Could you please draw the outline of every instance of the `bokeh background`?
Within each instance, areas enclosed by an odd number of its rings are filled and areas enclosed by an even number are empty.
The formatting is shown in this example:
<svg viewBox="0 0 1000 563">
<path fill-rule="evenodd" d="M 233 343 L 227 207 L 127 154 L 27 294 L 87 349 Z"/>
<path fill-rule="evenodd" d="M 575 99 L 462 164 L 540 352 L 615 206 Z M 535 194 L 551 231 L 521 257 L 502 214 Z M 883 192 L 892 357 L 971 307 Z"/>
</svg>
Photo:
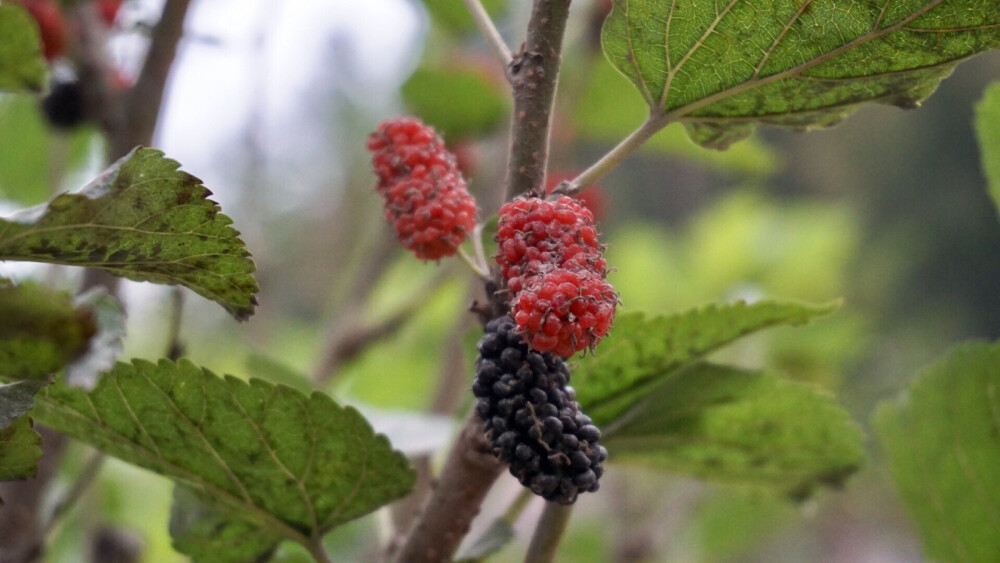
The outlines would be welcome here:
<svg viewBox="0 0 1000 563">
<path fill-rule="evenodd" d="M 340 400 L 363 406 L 399 448 L 434 453 L 448 442 L 449 417 L 408 419 L 430 409 L 460 413 L 472 372 L 468 343 L 477 337 L 466 308 L 476 294 L 471 274 L 457 263 L 422 264 L 395 246 L 382 216 L 363 140 L 380 120 L 414 112 L 437 126 L 460 155 L 485 220 L 499 207 L 510 102 L 501 71 L 454 0 L 195 0 L 172 72 L 154 144 L 207 184 L 254 254 L 262 289 L 258 314 L 242 325 L 194 294 L 185 297 L 182 336 L 189 359 L 218 373 L 264 377 L 304 387 L 309 376 L 324 369 L 324 387 Z M 917 372 L 959 340 L 1000 338 L 1000 222 L 987 195 L 972 126 L 973 108 L 987 83 L 1000 78 L 1000 52 L 966 61 L 919 110 L 869 105 L 834 128 L 802 134 L 767 128 L 723 153 L 699 149 L 673 126 L 600 182 L 598 210 L 613 282 L 622 294 L 622 311 L 676 312 L 715 301 L 770 298 L 817 302 L 843 298 L 841 311 L 806 328 L 772 330 L 719 352 L 730 362 L 777 371 L 834 392 L 866 430 L 877 402 L 896 396 Z M 920 561 L 921 546 L 892 488 L 876 442 L 869 439 L 869 463 L 842 489 L 799 503 L 758 491 L 714 485 L 612 464 L 600 493 L 580 499 L 560 561 Z M 552 173 L 580 171 L 643 120 L 642 98 L 602 59 L 597 34 L 606 2 L 579 0 L 573 4 L 555 116 Z M 78 188 L 106 164 L 102 138 L 95 126 L 52 132 L 31 97 L 1 96 L 0 109 L 0 207 L 5 212 L 45 201 L 54 192 Z M 171 484 L 155 475 L 112 461 L 53 536 L 51 561 L 86 561 L 90 534 L 99 527 L 111 527 L 141 543 L 145 561 L 179 561 L 167 535 Z M 125 357 L 157 358 L 165 352 L 170 289 L 128 282 L 122 288 L 130 319 Z M 161 2 L 128 0 L 120 13 L 108 47 L 124 76 L 135 75 Z M 384 510 L 331 533 L 329 544 L 335 560 L 368 560 L 386 533 L 388 517 Z M 520 44 L 530 2 L 486 2 L 511 46 Z M 0 263 L 0 275 L 17 279 L 41 276 L 72 287 L 80 272 Z M 330 348 L 354 330 L 391 324 L 383 337 L 358 350 L 331 356 Z M 540 505 L 531 504 L 518 523 L 519 538 L 495 560 L 519 561 Z M 517 485 L 506 475 L 489 499 L 477 531 L 510 502 Z M 55 487 L 68 488 L 89 450 L 74 444 Z M 277 555 L 285 561 L 307 560 L 304 554 L 288 546 Z"/>
</svg>

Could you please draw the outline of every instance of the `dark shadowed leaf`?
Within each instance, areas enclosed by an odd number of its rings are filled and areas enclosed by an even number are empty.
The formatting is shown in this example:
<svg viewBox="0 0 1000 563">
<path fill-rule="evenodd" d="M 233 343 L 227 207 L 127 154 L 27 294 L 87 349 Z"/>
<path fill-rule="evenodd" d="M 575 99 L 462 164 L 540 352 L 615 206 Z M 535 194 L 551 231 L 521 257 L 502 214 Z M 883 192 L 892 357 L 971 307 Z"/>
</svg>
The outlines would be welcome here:
<svg viewBox="0 0 1000 563">
<path fill-rule="evenodd" d="M 19 6 L 7 2 L 0 5 L 0 69 L 0 91 L 23 91 L 42 92 L 45 86 L 46 66 L 43 56 L 38 27 L 28 12 Z"/>
<path fill-rule="evenodd" d="M 37 461 L 42 456 L 41 445 L 42 441 L 41 437 L 32 427 L 32 419 L 28 416 L 21 416 L 10 425 L 0 430 L 0 481 L 26 479 L 34 476 L 37 470 Z M 0 498 L 0 507 L 4 503 Z"/>
<path fill-rule="evenodd" d="M 220 304 L 238 319 L 247 319 L 254 311 L 258 286 L 252 274 L 255 267 L 237 231 L 230 227 L 231 222 L 208 197 L 210 193 L 196 177 L 178 170 L 179 164 L 153 149 L 139 148 L 120 160 L 78 193 L 59 195 L 47 205 L 23 212 L 14 218 L 0 221 L 0 260 L 24 260 L 98 268 L 134 280 L 183 285 Z"/>
<path fill-rule="evenodd" d="M 0 279 L 0 380 L 43 379 L 82 357 L 88 349 L 90 339 L 98 332 L 93 310 L 83 307 L 77 307 L 69 293 L 52 289 L 32 282 L 28 282 L 15 286 Z"/>
<path fill-rule="evenodd" d="M 962 60 L 1000 45 L 1000 4 L 994 0 L 910 0 L 855 2 L 808 0 L 618 0 L 602 31 L 602 42 L 606 56 L 637 88 L 654 113 L 664 115 L 666 121 L 685 121 L 695 142 L 722 149 L 749 133 L 755 124 L 770 124 L 800 129 L 835 124 L 863 103 L 873 101 L 908 108 L 917 107 Z"/>
<path fill-rule="evenodd" d="M 0 385 L 0 429 L 6 428 L 29 411 L 33 405 L 33 397 L 46 383 L 41 381 L 21 381 L 13 383 Z"/>
<path fill-rule="evenodd" d="M 765 486 L 802 498 L 821 485 L 839 485 L 863 463 L 864 453 L 860 429 L 828 393 L 806 384 L 789 381 L 773 375 L 728 367 L 699 363 L 686 368 L 652 393 L 629 416 L 624 424 L 608 431 L 604 440 L 614 462 L 636 464 L 723 482 Z"/>
<path fill-rule="evenodd" d="M 982 99 L 976 107 L 975 127 L 979 144 L 982 165 L 987 181 L 988 190 L 996 207 L 1000 210 L 1000 82 L 994 82 L 987 89 Z"/>
<path fill-rule="evenodd" d="M 170 533 L 176 550 L 189 556 L 197 563 L 237 563 L 266 560 L 283 537 L 242 519 L 236 514 L 182 485 L 175 485 L 170 519 Z"/>
<path fill-rule="evenodd" d="M 415 478 L 405 459 L 353 409 L 339 406 L 320 392 L 307 396 L 290 388 L 255 380 L 246 382 L 233 377 L 221 378 L 186 361 L 175 363 L 164 360 L 156 364 L 146 362 L 120 363 L 102 378 L 91 393 L 57 384 L 48 387 L 35 398 L 37 420 L 124 460 L 171 477 L 200 496 L 220 505 L 210 511 L 213 516 L 226 513 L 244 521 L 232 529 L 260 529 L 260 533 L 304 543 L 336 526 L 370 512 L 408 492 Z M 201 525 L 187 524 L 182 528 L 195 536 Z"/>
<path fill-rule="evenodd" d="M 816 306 L 803 304 L 764 301 L 749 305 L 742 302 L 714 305 L 671 316 L 647 318 L 640 313 L 619 315 L 611 333 L 597 349 L 595 356 L 581 359 L 573 371 L 572 382 L 581 405 L 598 424 L 607 424 L 640 400 L 650 391 L 678 369 L 747 334 L 777 325 L 799 325 L 835 310 L 840 302 Z"/>
<path fill-rule="evenodd" d="M 1000 549 L 1000 443 L 1000 344 L 968 343 L 954 348 L 944 358 L 918 375 L 899 399 L 881 404 L 874 419 L 874 426 L 886 454 L 895 484 L 912 519 L 920 530 L 927 556 L 932 560 L 982 562 L 995 561 Z"/>
</svg>

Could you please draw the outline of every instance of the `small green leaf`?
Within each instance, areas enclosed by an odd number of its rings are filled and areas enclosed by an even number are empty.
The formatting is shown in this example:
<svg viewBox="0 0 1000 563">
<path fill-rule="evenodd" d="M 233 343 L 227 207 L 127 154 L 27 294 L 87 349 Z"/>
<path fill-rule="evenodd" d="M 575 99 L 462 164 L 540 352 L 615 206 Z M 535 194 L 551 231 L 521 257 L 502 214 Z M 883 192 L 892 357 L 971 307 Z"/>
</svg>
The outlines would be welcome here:
<svg viewBox="0 0 1000 563">
<path fill-rule="evenodd" d="M 694 0 L 616 0 L 602 31 L 603 51 L 615 67 L 633 82 L 650 108 L 668 122 L 680 120 L 690 123 L 693 139 L 709 147 L 724 148 L 761 123 L 802 129 L 832 125 L 856 109 L 862 103 L 872 101 L 908 108 L 917 107 L 962 60 L 1000 45 L 1000 4 L 992 0 L 905 0 L 869 2 L 846 2 L 811 0 L 724 0 L 716 3 Z"/>
<path fill-rule="evenodd" d="M 227 513 L 246 522 L 238 529 L 260 529 L 262 534 L 303 543 L 338 525 L 365 514 L 409 492 L 415 477 L 404 456 L 393 450 L 385 437 L 376 434 L 356 410 L 337 405 L 327 395 L 317 392 L 307 396 L 292 389 L 256 380 L 245 382 L 233 377 L 221 378 L 186 361 L 175 363 L 163 360 L 156 364 L 140 361 L 115 366 L 90 393 L 58 384 L 47 387 L 36 398 L 35 414 L 41 422 L 126 461 L 170 477 L 218 506 L 211 514 Z M 203 529 L 188 523 L 184 530 Z"/>
<path fill-rule="evenodd" d="M 17 286 L 9 285 L 0 278 L 0 380 L 38 379 L 46 377 L 83 356 L 87 350 L 89 341 L 98 331 L 91 309 L 77 308 L 70 293 L 51 289 L 41 285 L 29 282 Z"/>
<path fill-rule="evenodd" d="M 874 426 L 886 454 L 895 484 L 910 515 L 919 528 L 929 558 L 942 561 L 994 562 L 1000 550 L 1000 432 L 1000 343 L 967 343 L 954 348 L 939 361 L 918 375 L 898 400 L 882 403 L 876 412 Z"/>
<path fill-rule="evenodd" d="M 267 560 L 282 538 L 278 535 L 244 520 L 218 504 L 181 485 L 176 485 L 171 509 L 170 532 L 175 550 L 190 556 L 194 562 L 233 563 Z"/>
<path fill-rule="evenodd" d="M 22 416 L 4 428 L 0 429 L 0 481 L 27 479 L 34 476 L 37 470 L 37 461 L 42 456 L 41 445 L 42 441 L 41 437 L 32 427 L 32 419 L 27 416 Z M 0 506 L 4 505 L 2 499 L 0 499 Z"/>
<path fill-rule="evenodd" d="M 5 3 L 0 6 L 0 44 L 0 91 L 22 91 L 41 92 L 45 89 L 46 64 L 42 55 L 42 48 L 38 27 L 28 12 L 20 6 L 9 3 Z"/>
<path fill-rule="evenodd" d="M 603 439 L 614 462 L 630 463 L 731 483 L 766 486 L 802 499 L 820 485 L 839 485 L 863 463 L 864 454 L 860 429 L 830 395 L 817 388 L 768 374 L 700 363 L 687 368 L 658 388 L 629 415 L 627 422 L 612 431 Z"/>
<path fill-rule="evenodd" d="M 455 140 L 487 133 L 495 129 L 505 117 L 509 109 L 509 97 L 501 85 L 490 78 L 488 69 L 479 69 L 454 65 L 418 68 L 402 88 L 403 99 L 413 113 L 434 127 L 450 143 Z"/>
<path fill-rule="evenodd" d="M 976 106 L 975 126 L 982 162 L 983 169 L 987 180 L 989 193 L 993 200 L 995 206 L 1000 210 L 1000 82 L 994 82 L 986 90 L 981 101 Z"/>
<path fill-rule="evenodd" d="M 258 287 L 252 275 L 255 267 L 237 231 L 230 227 L 231 222 L 208 197 L 211 193 L 193 176 L 178 170 L 179 164 L 153 149 L 139 148 L 117 162 L 79 193 L 59 195 L 47 205 L 24 212 L 15 218 L 0 221 L 0 260 L 21 260 L 92 267 L 134 280 L 183 285 L 220 304 L 238 319 L 244 320 L 254 312 Z"/>
<path fill-rule="evenodd" d="M 641 399 L 650 390 L 678 369 L 747 334 L 777 325 L 799 325 L 839 308 L 839 302 L 816 306 L 803 304 L 764 301 L 749 305 L 742 302 L 714 305 L 671 316 L 648 319 L 640 313 L 619 315 L 611 333 L 597 349 L 595 356 L 582 359 L 573 372 L 572 383 L 582 406 L 599 425 L 607 424 Z"/>
</svg>

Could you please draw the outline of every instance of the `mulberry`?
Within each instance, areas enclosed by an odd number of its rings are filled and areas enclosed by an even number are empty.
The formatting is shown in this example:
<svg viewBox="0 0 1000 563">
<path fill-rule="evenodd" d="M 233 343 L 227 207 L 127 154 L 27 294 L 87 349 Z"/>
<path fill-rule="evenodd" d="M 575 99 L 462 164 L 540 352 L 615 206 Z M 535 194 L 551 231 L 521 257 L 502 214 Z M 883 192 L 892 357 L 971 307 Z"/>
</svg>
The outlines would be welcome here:
<svg viewBox="0 0 1000 563">
<path fill-rule="evenodd" d="M 484 430 L 492 445 L 495 454 L 510 466 L 510 472 L 526 487 L 545 499 L 571 505 L 581 492 L 597 492 L 607 454 L 606 449 L 598 444 L 601 432 L 580 409 L 573 390 L 568 384 L 570 375 L 564 359 L 529 349 L 511 317 L 500 317 L 487 324 L 486 333 L 478 345 L 480 355 L 476 363 L 477 372 L 472 391 L 477 398 L 476 411 L 484 422 Z"/>
</svg>

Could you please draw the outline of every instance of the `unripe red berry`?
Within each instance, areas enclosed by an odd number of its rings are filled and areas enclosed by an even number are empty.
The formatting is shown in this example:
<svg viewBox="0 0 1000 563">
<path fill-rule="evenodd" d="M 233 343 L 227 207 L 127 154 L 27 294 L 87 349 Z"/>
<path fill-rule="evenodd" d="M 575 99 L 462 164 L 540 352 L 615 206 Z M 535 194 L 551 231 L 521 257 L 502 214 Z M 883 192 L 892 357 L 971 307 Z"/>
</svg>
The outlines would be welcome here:
<svg viewBox="0 0 1000 563">
<path fill-rule="evenodd" d="M 65 54 L 68 41 L 68 27 L 61 6 L 54 0 L 13 0 L 17 3 L 22 5 L 32 16 L 38 24 L 43 45 L 43 54 L 48 61 Z"/>
<path fill-rule="evenodd" d="M 379 180 L 376 190 L 384 197 L 386 219 L 392 224 L 401 243 L 420 259 L 435 260 L 455 254 L 467 235 L 476 226 L 476 204 L 455 164 L 455 157 L 446 149 L 442 140 L 430 127 L 413 118 L 400 118 L 382 123 L 376 132 L 369 136 L 368 147 L 373 153 L 373 165 Z"/>
</svg>

